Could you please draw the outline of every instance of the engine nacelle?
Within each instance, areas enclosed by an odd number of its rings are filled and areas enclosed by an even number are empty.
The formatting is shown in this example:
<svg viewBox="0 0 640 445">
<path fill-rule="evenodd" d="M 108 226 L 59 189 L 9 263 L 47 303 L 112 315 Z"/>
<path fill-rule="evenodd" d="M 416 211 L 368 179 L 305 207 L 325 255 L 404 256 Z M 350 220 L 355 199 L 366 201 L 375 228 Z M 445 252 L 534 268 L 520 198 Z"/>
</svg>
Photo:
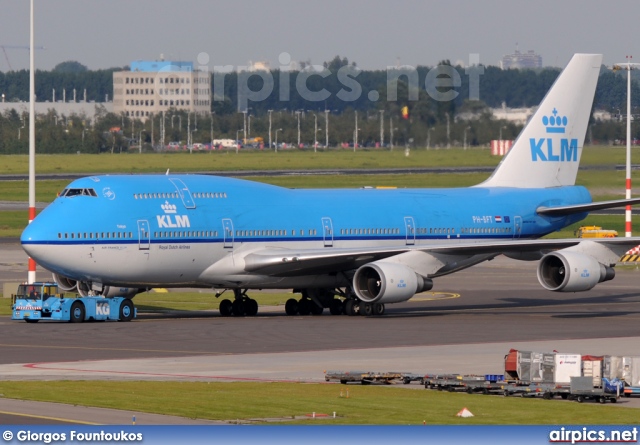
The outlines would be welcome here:
<svg viewBox="0 0 640 445">
<path fill-rule="evenodd" d="M 57 283 L 60 290 L 67 292 L 75 291 L 77 288 L 77 281 L 73 280 L 61 275 L 54 273 L 52 277 L 55 283 Z"/>
<path fill-rule="evenodd" d="M 126 288 L 114 286 L 105 286 L 100 294 L 105 297 L 109 298 L 114 297 L 122 297 L 130 299 L 136 295 L 145 291 L 145 289 L 141 288 Z"/>
<path fill-rule="evenodd" d="M 561 292 L 576 292 L 590 290 L 597 284 L 601 282 L 610 280 L 615 277 L 615 272 L 613 268 L 604 265 L 600 263 L 593 257 L 579 253 L 564 250 L 547 254 L 540 261 L 537 272 L 538 279 L 541 285 L 547 290 Z"/>
<path fill-rule="evenodd" d="M 410 268 L 400 264 L 380 261 L 367 264 L 359 268 L 354 275 L 353 284 L 354 290 L 357 296 L 363 301 L 367 303 L 395 303 L 407 301 L 417 293 L 429 290 L 434 286 L 432 280 L 423 278 Z"/>
<path fill-rule="evenodd" d="M 101 295 L 107 298 L 118 296 L 128 298 L 132 298 L 139 293 L 143 292 L 146 289 L 132 288 L 125 288 L 113 286 L 104 286 L 100 283 L 93 283 L 73 280 L 64 276 L 57 274 L 53 274 L 53 279 L 58 285 L 59 289 L 66 292 L 70 292 L 77 291 L 80 296 Z"/>
</svg>

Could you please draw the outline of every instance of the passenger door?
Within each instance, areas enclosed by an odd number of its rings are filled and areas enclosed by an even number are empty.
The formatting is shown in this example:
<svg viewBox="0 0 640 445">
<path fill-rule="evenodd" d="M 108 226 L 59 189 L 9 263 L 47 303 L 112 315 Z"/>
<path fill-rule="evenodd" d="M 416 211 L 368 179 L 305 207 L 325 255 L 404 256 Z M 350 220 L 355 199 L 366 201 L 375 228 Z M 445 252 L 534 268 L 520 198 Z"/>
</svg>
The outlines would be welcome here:
<svg viewBox="0 0 640 445">
<path fill-rule="evenodd" d="M 148 251 L 150 248 L 150 235 L 149 224 L 147 220 L 138 220 L 137 223 L 138 227 L 139 241 L 139 250 L 144 250 Z"/>
<path fill-rule="evenodd" d="M 232 219 L 226 218 L 222 220 L 223 230 L 224 248 L 228 249 L 232 249 L 234 245 L 234 231 Z"/>
<path fill-rule="evenodd" d="M 406 234 L 406 245 L 415 245 L 416 234 L 414 217 L 409 216 L 404 217 Z"/>
<path fill-rule="evenodd" d="M 332 222 L 331 218 L 327 217 L 323 217 L 322 220 L 323 231 L 324 247 L 333 247 L 333 231 Z"/>
<path fill-rule="evenodd" d="M 515 239 L 519 239 L 521 235 L 522 227 L 522 217 L 518 216 L 514 216 L 514 228 L 513 226 L 514 233 L 514 237 Z"/>
</svg>

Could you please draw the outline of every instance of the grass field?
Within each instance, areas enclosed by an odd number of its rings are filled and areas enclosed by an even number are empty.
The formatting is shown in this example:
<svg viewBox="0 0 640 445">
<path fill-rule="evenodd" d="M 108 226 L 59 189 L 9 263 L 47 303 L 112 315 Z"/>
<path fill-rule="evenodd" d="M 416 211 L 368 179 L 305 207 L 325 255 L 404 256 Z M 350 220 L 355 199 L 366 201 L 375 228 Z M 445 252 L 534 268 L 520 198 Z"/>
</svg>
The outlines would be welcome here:
<svg viewBox="0 0 640 445">
<path fill-rule="evenodd" d="M 502 158 L 491 155 L 489 148 L 427 150 L 423 148 L 412 149 L 409 156 L 405 156 L 405 149 L 399 148 L 394 150 L 364 149 L 356 151 L 341 149 L 334 149 L 315 153 L 311 151 L 291 150 L 275 152 L 271 151 L 241 151 L 237 154 L 233 151 L 201 153 L 140 154 L 136 153 L 114 154 L 36 155 L 36 173 L 163 173 L 169 168 L 175 172 L 211 171 L 216 170 L 288 170 L 357 168 L 383 168 L 496 166 Z M 626 147 L 589 146 L 584 149 L 581 162 L 581 166 L 613 166 L 625 163 Z M 0 166 L 0 174 L 28 174 L 28 155 L 2 155 Z M 639 148 L 633 147 L 632 152 L 632 159 L 636 158 Z"/>
<path fill-rule="evenodd" d="M 28 383 L 2 381 L 0 385 L 0 393 L 9 398 L 55 402 L 180 416 L 190 418 L 233 421 L 240 420 L 276 418 L 282 421 L 306 424 L 421 425 L 423 421 L 430 425 L 522 425 L 605 424 L 636 425 L 640 410 L 593 403 L 579 404 L 575 402 L 440 392 L 418 388 L 368 386 L 328 384 L 264 383 L 150 382 L 71 381 L 33 382 Z M 313 413 L 332 415 L 336 411 L 336 418 L 292 420 Z M 455 416 L 464 406 L 475 415 L 470 418 L 460 418 Z"/>
<path fill-rule="evenodd" d="M 325 152 L 293 151 L 242 151 L 238 154 L 231 152 L 151 154 L 129 154 L 37 155 L 36 160 L 36 172 L 44 173 L 163 173 L 169 168 L 174 172 L 248 170 L 289 170 L 357 168 L 400 168 L 442 166 L 460 166 L 497 165 L 500 159 L 491 156 L 488 150 L 464 150 L 460 149 L 440 150 L 413 150 L 408 158 L 402 148 L 394 151 L 367 151 L 333 150 Z M 28 174 L 28 157 L 23 155 L 3 155 L 3 161 L 0 165 L 0 174 Z"/>
</svg>

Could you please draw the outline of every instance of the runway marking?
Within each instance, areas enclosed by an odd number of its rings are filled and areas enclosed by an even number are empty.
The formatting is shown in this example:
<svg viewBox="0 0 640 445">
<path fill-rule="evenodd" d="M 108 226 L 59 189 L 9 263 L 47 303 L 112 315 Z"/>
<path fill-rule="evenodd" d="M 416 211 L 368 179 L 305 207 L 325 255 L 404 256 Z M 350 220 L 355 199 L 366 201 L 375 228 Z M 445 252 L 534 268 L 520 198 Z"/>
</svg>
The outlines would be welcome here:
<svg viewBox="0 0 640 445">
<path fill-rule="evenodd" d="M 81 421 L 73 419 L 68 419 L 37 415 L 27 414 L 12 412 L 4 411 L 0 411 L 0 414 L 25 417 L 33 418 L 37 419 L 50 420 L 68 423 L 88 425 L 100 425 L 99 423 L 95 423 L 91 422 Z M 20 400 L 19 398 L 14 400 Z"/>
<path fill-rule="evenodd" d="M 209 375 L 185 374 L 155 373 L 128 371 L 106 370 L 99 370 L 72 368 L 56 367 L 46 367 L 47 363 L 32 363 L 23 365 L 26 368 L 43 370 L 88 373 L 108 374 L 156 377 L 190 378 L 193 379 L 211 379 L 237 381 L 266 382 L 298 383 L 304 380 L 298 379 L 274 379 L 243 377 L 227 376 Z"/>
<path fill-rule="evenodd" d="M 26 348 L 37 349 L 59 349 L 66 350 L 70 349 L 79 350 L 113 351 L 124 352 L 138 352 L 169 353 L 192 354 L 196 355 L 200 354 L 205 355 L 234 355 L 230 353 L 207 351 L 197 351 L 175 350 L 138 349 L 120 348 L 100 348 L 92 347 L 70 346 L 40 345 L 12 344 L 4 344 L 0 343 L 0 347 L 8 347 L 26 349 Z"/>
<path fill-rule="evenodd" d="M 437 301 L 442 300 L 455 299 L 460 298 L 461 294 L 448 292 L 426 292 L 417 295 L 410 300 L 413 301 Z M 429 296 L 424 296 L 424 294 L 431 295 Z"/>
</svg>

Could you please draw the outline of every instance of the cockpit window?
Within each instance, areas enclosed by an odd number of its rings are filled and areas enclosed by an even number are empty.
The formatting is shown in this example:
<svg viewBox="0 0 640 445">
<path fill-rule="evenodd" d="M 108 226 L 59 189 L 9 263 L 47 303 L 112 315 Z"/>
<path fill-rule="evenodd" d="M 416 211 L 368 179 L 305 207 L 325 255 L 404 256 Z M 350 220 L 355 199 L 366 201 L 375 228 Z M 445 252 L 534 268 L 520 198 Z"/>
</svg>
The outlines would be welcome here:
<svg viewBox="0 0 640 445">
<path fill-rule="evenodd" d="M 97 197 L 96 191 L 92 188 L 69 188 L 64 190 L 60 193 L 60 197 L 86 196 Z"/>
</svg>

